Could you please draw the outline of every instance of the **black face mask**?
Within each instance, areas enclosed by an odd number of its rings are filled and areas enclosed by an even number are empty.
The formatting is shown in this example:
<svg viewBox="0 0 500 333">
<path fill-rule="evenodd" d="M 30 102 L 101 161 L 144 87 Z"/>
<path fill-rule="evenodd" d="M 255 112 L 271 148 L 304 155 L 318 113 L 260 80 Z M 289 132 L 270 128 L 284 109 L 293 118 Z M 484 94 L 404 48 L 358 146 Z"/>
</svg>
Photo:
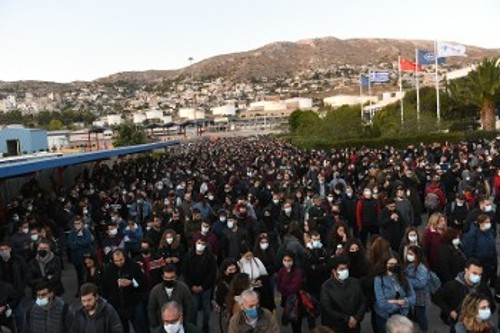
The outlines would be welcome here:
<svg viewBox="0 0 500 333">
<path fill-rule="evenodd" d="M 147 255 L 151 254 L 150 253 L 150 249 L 142 248 L 144 249 L 141 249 L 142 254 Z"/>
<path fill-rule="evenodd" d="M 171 289 L 169 288 L 174 288 L 175 284 L 176 281 L 174 280 L 165 280 L 163 281 L 164 287 Z"/>
<path fill-rule="evenodd" d="M 236 274 L 237 273 L 228 273 L 230 274 L 226 275 L 225 280 L 228 282 L 230 282 Z"/>
<path fill-rule="evenodd" d="M 47 256 L 48 252 L 47 250 L 38 250 L 37 253 L 40 257 L 44 257 Z"/>
<path fill-rule="evenodd" d="M 388 267 L 387 270 L 392 273 L 395 274 L 399 274 L 400 270 L 401 270 L 401 266 L 399 264 L 397 265 Z"/>
</svg>

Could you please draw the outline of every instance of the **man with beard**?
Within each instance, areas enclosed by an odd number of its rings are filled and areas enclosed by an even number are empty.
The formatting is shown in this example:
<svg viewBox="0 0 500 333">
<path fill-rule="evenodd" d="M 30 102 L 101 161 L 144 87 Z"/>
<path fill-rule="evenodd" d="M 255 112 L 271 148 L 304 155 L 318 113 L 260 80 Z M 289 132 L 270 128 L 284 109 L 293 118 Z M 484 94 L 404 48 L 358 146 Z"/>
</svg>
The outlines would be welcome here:
<svg viewBox="0 0 500 333">
<path fill-rule="evenodd" d="M 74 324 L 70 332 L 73 333 L 123 333 L 123 328 L 119 317 L 114 307 L 104 299 L 98 295 L 97 286 L 87 282 L 80 287 L 80 300 L 82 305 L 81 308 L 76 311 Z"/>
</svg>

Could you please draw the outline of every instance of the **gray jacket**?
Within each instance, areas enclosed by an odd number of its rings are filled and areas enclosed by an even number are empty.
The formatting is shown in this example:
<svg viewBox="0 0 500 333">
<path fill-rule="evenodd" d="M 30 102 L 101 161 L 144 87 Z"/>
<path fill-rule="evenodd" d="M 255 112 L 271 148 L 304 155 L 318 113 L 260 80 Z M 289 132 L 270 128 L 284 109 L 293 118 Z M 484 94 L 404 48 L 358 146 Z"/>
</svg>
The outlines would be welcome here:
<svg viewBox="0 0 500 333">
<path fill-rule="evenodd" d="M 81 307 L 76 311 L 74 324 L 71 330 L 71 333 L 123 333 L 123 328 L 119 317 L 116 311 L 111 304 L 109 304 L 103 297 L 99 297 L 96 311 L 93 316 L 89 316 L 87 311 L 82 307 Z"/>
<path fill-rule="evenodd" d="M 181 281 L 176 281 L 171 297 L 169 297 L 165 288 L 163 282 L 159 283 L 152 288 L 149 298 L 148 311 L 149 321 L 150 327 L 154 327 L 159 326 L 163 322 L 161 318 L 161 309 L 164 304 L 170 301 L 176 301 L 183 307 L 183 318 L 191 318 L 190 314 L 192 310 L 192 295 L 187 285 Z"/>
</svg>

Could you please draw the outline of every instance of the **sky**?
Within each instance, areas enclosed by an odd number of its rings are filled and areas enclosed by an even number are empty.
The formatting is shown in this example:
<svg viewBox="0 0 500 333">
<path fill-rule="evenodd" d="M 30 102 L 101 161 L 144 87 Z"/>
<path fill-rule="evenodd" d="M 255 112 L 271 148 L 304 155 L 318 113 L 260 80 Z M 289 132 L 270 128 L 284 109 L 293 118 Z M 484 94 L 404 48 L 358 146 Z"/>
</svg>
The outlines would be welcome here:
<svg viewBox="0 0 500 333">
<path fill-rule="evenodd" d="M 395 0 L 286 0 L 179 0 L 0 0 L 0 81 L 37 80 L 68 82 L 78 80 L 92 80 L 118 72 L 155 69 L 175 69 L 187 66 L 191 57 L 197 62 L 215 55 L 250 50 L 275 41 L 290 41 L 331 36 L 339 38 L 393 38 L 443 40 L 489 48 L 500 48 L 500 0 L 421 0 L 417 1 Z"/>
</svg>

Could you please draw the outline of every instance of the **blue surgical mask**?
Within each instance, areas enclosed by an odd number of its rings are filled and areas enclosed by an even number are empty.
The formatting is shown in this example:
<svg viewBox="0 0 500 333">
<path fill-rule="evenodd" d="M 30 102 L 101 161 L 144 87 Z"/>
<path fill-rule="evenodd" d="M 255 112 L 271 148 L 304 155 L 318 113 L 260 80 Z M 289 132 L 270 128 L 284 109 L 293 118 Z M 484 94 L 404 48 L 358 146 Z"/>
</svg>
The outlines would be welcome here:
<svg viewBox="0 0 500 333">
<path fill-rule="evenodd" d="M 491 312 L 490 308 L 485 308 L 487 309 L 479 309 L 478 314 L 478 318 L 483 321 L 489 320 L 491 316 Z"/>
<path fill-rule="evenodd" d="M 476 285 L 480 283 L 481 281 L 481 277 L 482 276 L 478 275 L 471 273 L 469 279 L 472 283 Z"/>
<path fill-rule="evenodd" d="M 39 307 L 43 307 L 47 305 L 48 305 L 49 301 L 48 298 L 37 298 L 36 301 L 36 305 L 41 306 Z"/>
<path fill-rule="evenodd" d="M 245 310 L 245 314 L 247 318 L 254 319 L 258 317 L 258 312 L 256 308 L 252 309 L 247 309 Z"/>
</svg>

